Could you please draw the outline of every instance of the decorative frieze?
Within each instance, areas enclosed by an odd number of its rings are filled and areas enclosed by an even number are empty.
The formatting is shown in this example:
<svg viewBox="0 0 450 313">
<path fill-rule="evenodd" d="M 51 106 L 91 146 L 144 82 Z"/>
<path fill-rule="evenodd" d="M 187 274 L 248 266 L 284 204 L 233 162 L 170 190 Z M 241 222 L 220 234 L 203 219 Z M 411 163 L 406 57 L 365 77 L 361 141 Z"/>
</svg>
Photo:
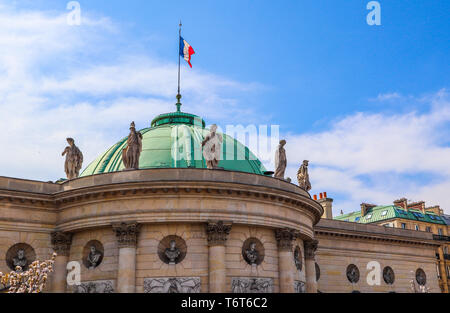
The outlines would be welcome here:
<svg viewBox="0 0 450 313">
<path fill-rule="evenodd" d="M 273 288 L 274 284 L 272 278 L 261 278 L 239 277 L 232 277 L 232 293 L 273 293 Z"/>
<path fill-rule="evenodd" d="M 277 245 L 279 249 L 279 250 L 292 251 L 293 245 L 293 240 L 297 238 L 297 233 L 296 231 L 292 229 L 285 228 L 283 229 L 276 229 L 275 232 L 275 236 L 277 241 Z"/>
<path fill-rule="evenodd" d="M 305 241 L 304 243 L 305 255 L 305 259 L 315 259 L 315 253 L 317 249 L 318 245 L 318 241 L 317 240 L 313 240 L 311 241 Z"/>
<path fill-rule="evenodd" d="M 201 283 L 199 277 L 164 277 L 162 278 L 148 278 L 144 279 L 144 292 L 147 293 L 201 293 Z"/>
<path fill-rule="evenodd" d="M 209 246 L 220 245 L 225 245 L 228 236 L 230 232 L 232 227 L 231 223 L 226 224 L 222 221 L 217 221 L 219 222 L 209 222 L 206 227 L 206 230 L 208 242 Z"/>
<path fill-rule="evenodd" d="M 70 233 L 58 231 L 59 232 L 53 232 L 51 235 L 51 242 L 53 246 L 54 251 L 60 256 L 69 256 L 70 252 L 70 248 L 72 241 L 72 234 Z"/>
<path fill-rule="evenodd" d="M 73 292 L 76 293 L 113 293 L 115 292 L 114 285 L 114 281 L 112 280 L 104 280 L 100 281 L 97 281 L 83 282 L 79 285 L 73 287 Z"/>
<path fill-rule="evenodd" d="M 122 222 L 122 223 L 112 225 L 114 233 L 116 234 L 118 242 L 119 248 L 124 247 L 136 247 L 138 234 L 140 229 L 140 224 L 136 223 L 126 223 Z"/>
</svg>

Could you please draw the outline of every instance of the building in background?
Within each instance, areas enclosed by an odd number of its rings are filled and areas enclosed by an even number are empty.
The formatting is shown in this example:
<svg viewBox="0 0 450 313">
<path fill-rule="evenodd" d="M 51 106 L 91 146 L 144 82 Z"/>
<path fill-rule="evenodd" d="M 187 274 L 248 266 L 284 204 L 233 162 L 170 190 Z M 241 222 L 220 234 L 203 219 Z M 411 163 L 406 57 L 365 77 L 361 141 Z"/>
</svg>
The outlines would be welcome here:
<svg viewBox="0 0 450 313">
<path fill-rule="evenodd" d="M 439 206 L 427 207 L 424 201 L 416 202 L 409 202 L 406 198 L 402 198 L 394 201 L 392 205 L 379 205 L 362 203 L 359 211 L 346 214 L 342 214 L 334 217 L 335 220 L 363 224 L 367 224 L 383 226 L 389 228 L 395 228 L 431 233 L 432 237 L 439 245 L 436 250 L 437 265 L 437 273 L 440 287 L 442 291 L 448 293 L 450 282 L 450 256 L 449 252 L 450 246 L 450 220 L 448 215 L 443 214 L 443 210 Z M 325 199 L 318 200 L 324 205 L 325 212 L 331 212 L 331 205 L 327 205 L 330 201 Z"/>
</svg>

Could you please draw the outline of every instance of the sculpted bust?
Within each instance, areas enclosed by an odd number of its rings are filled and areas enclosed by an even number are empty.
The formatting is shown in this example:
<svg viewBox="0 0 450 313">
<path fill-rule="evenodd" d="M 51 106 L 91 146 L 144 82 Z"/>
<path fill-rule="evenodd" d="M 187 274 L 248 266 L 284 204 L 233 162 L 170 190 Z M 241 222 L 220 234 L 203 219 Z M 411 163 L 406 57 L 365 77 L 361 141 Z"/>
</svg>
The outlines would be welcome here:
<svg viewBox="0 0 450 313">
<path fill-rule="evenodd" d="M 203 155 L 205 159 L 206 163 L 208 169 L 213 169 L 218 167 L 221 157 L 221 147 L 223 140 L 222 135 L 216 133 L 217 129 L 217 125 L 213 124 L 210 129 L 210 132 L 205 138 L 202 143 L 203 151 Z"/>
<path fill-rule="evenodd" d="M 255 242 L 251 242 L 249 248 L 245 252 L 247 260 L 251 265 L 256 264 L 258 260 L 259 254 L 257 250 L 256 249 L 256 244 Z"/>
<path fill-rule="evenodd" d="M 73 179 L 79 177 L 79 173 L 82 166 L 83 160 L 83 155 L 79 149 L 75 144 L 73 138 L 67 138 L 68 145 L 70 146 L 66 147 L 62 154 L 62 156 L 66 155 L 65 166 L 65 172 L 68 180 Z"/>
<path fill-rule="evenodd" d="M 169 264 L 175 264 L 181 253 L 181 251 L 176 247 L 176 243 L 175 240 L 171 240 L 170 243 L 170 247 L 165 250 L 165 254 L 166 256 L 169 260 Z"/>
<path fill-rule="evenodd" d="M 97 250 L 95 246 L 92 245 L 90 248 L 90 252 L 88 255 L 87 260 L 89 267 L 89 269 L 93 269 L 97 267 L 100 264 L 100 260 L 102 256 L 102 253 Z"/>
<path fill-rule="evenodd" d="M 14 269 L 19 266 L 20 268 L 21 266 L 21 271 L 23 271 L 27 268 L 26 267 L 28 264 L 27 258 L 25 256 L 25 251 L 22 249 L 21 249 L 17 251 L 17 255 L 13 258 L 13 263 Z"/>
<path fill-rule="evenodd" d="M 309 179 L 308 168 L 309 161 L 305 160 L 304 159 L 303 163 L 298 171 L 297 176 L 299 187 L 306 191 L 310 191 L 311 189 L 311 184 Z"/>
<path fill-rule="evenodd" d="M 285 172 L 287 164 L 286 152 L 284 148 L 286 142 L 285 140 L 281 140 L 275 154 L 275 172 L 274 177 L 277 178 L 284 179 Z"/>
</svg>

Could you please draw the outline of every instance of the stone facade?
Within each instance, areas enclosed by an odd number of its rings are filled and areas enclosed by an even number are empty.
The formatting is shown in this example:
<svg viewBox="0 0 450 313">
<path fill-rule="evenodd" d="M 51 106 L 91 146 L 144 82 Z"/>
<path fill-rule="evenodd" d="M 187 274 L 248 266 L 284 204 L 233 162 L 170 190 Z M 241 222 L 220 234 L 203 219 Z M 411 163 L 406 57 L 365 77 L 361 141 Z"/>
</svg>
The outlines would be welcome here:
<svg viewBox="0 0 450 313">
<path fill-rule="evenodd" d="M 190 169 L 157 169 L 152 170 L 127 171 L 84 177 L 57 184 L 30 181 L 0 177 L 0 271 L 7 272 L 6 256 L 8 249 L 18 243 L 29 244 L 34 250 L 38 260 L 48 259 L 54 250 L 59 253 L 55 266 L 55 273 L 47 288 L 49 292 L 74 292 L 65 283 L 67 262 L 75 261 L 80 263 L 81 292 L 164 292 L 181 290 L 185 292 L 239 292 L 258 289 L 268 292 L 325 292 L 350 291 L 356 288 L 362 292 L 375 291 L 410 291 L 407 272 L 421 265 L 427 276 L 427 286 L 438 292 L 433 253 L 435 248 L 433 241 L 403 232 L 381 236 L 376 229 L 344 229 L 334 221 L 318 223 L 323 213 L 321 205 L 312 199 L 307 192 L 285 181 L 259 175 L 229 171 Z M 373 258 L 381 261 L 383 267 L 388 265 L 395 271 L 395 283 L 390 287 L 369 288 L 364 285 L 366 263 Z M 159 244 L 166 237 L 182 238 L 185 255 L 179 263 L 171 264 L 162 260 L 158 254 Z M 98 266 L 88 268 L 83 262 L 86 256 L 87 245 L 94 241 L 101 244 L 103 257 Z M 260 262 L 250 263 L 244 259 L 243 247 L 250 237 L 259 243 L 253 247 L 264 256 Z M 357 286 L 349 285 L 346 274 L 348 264 L 358 265 L 361 277 Z M 322 272 L 316 283 L 316 261 Z M 333 234 L 343 232 L 348 234 L 342 237 Z"/>
</svg>

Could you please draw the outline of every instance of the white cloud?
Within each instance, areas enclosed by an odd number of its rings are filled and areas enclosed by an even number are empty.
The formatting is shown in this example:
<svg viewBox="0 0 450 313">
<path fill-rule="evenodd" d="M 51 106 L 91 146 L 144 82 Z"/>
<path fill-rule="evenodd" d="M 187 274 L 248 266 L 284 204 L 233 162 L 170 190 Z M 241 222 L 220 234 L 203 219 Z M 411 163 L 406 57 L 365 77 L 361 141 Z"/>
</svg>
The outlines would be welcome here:
<svg viewBox="0 0 450 313">
<path fill-rule="evenodd" d="M 318 193 L 325 191 L 331 196 L 335 194 L 344 195 L 342 203 L 335 203 L 336 213 L 342 208 L 346 211 L 358 210 L 360 202 L 373 202 L 379 204 L 389 204 L 394 200 L 403 196 L 410 199 L 427 201 L 428 205 L 440 204 L 445 210 L 450 211 L 450 201 L 444 191 L 450 186 L 450 149 L 448 143 L 450 120 L 450 98 L 447 90 L 442 90 L 434 95 L 420 99 L 429 103 L 429 111 L 424 113 L 413 112 L 395 115 L 356 113 L 332 124 L 330 130 L 299 135 L 295 134 L 287 134 L 287 149 L 290 166 L 288 176 L 295 177 L 297 168 L 305 158 L 310 161 L 313 192 Z M 342 206 L 351 204 L 350 208 Z"/>
</svg>

